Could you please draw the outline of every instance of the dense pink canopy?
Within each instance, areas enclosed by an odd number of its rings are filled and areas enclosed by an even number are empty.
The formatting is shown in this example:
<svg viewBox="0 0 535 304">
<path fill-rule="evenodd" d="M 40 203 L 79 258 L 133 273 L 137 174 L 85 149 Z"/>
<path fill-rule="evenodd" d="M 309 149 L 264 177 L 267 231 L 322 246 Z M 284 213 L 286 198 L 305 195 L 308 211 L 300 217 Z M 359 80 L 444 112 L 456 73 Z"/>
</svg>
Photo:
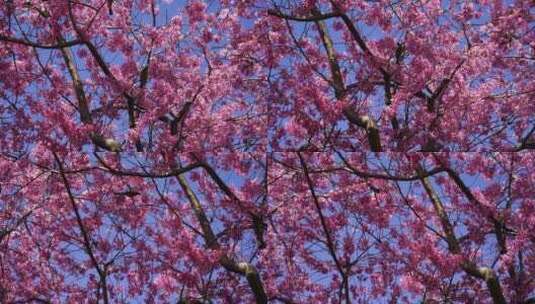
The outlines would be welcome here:
<svg viewBox="0 0 535 304">
<path fill-rule="evenodd" d="M 274 303 L 535 303 L 535 33 L 535 2 L 526 0 L 428 1 L 357 0 L 189 1 L 125 0 L 43 1 L 7 0 L 0 3 L 0 263 L 0 303 Z"/>
</svg>

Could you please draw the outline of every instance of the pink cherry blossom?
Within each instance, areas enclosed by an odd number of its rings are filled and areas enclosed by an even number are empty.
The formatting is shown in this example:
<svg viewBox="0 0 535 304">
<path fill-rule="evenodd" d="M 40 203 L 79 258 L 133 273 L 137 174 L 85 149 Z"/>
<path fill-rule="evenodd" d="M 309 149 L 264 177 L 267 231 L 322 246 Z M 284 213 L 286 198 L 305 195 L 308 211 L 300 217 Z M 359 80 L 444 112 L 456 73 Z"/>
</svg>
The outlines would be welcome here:
<svg viewBox="0 0 535 304">
<path fill-rule="evenodd" d="M 0 245 L 0 303 L 461 303 L 526 304 L 535 302 L 535 102 L 535 3 L 531 1 L 407 1 L 308 0 L 304 1 L 215 0 L 131 0 L 41 1 L 5 0 L 0 5 Z"/>
</svg>

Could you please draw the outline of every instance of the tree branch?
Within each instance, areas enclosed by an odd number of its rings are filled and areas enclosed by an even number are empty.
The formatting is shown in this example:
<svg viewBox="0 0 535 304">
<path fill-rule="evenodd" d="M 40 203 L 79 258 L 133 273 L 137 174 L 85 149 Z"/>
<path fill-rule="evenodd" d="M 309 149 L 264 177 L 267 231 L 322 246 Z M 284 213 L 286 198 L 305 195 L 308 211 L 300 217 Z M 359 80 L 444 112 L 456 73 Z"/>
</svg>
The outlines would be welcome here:
<svg viewBox="0 0 535 304">
<path fill-rule="evenodd" d="M 220 265 L 228 271 L 244 276 L 245 276 L 256 300 L 256 304 L 268 304 L 268 299 L 259 274 L 254 266 L 245 262 L 237 262 L 223 253 L 219 259 Z M 214 232 L 200 202 L 188 183 L 185 177 L 181 175 L 177 175 L 176 177 L 187 197 L 203 232 L 203 236 L 205 240 L 206 246 L 210 249 L 217 250 L 221 249 Z"/>
<path fill-rule="evenodd" d="M 112 167 L 103 160 L 97 153 L 92 154 L 96 157 L 99 162 L 105 169 L 109 173 L 121 176 L 132 176 L 146 178 L 166 178 L 171 177 L 178 176 L 194 169 L 202 166 L 202 164 L 198 162 L 191 164 L 187 166 L 161 173 L 142 172 L 132 171 L 123 171 Z"/>
<path fill-rule="evenodd" d="M 16 44 L 43 49 L 58 49 L 75 46 L 78 45 L 83 44 L 83 40 L 77 39 L 69 41 L 64 41 L 53 44 L 46 45 L 24 39 L 16 38 L 7 36 L 0 34 L 0 41 L 3 41 Z"/>
<path fill-rule="evenodd" d="M 323 21 L 316 21 L 316 24 L 325 49 L 327 54 L 331 70 L 331 78 L 332 76 L 335 91 L 335 95 L 337 99 L 341 100 L 345 94 L 346 90 L 344 82 L 332 40 Z M 360 116 L 349 106 L 343 109 L 343 113 L 348 121 L 364 129 L 367 133 L 368 141 L 372 151 L 379 152 L 382 150 L 380 136 L 378 128 L 374 120 L 369 116 Z M 321 16 L 321 13 L 317 9 L 313 9 L 313 14 L 316 16 Z"/>
<path fill-rule="evenodd" d="M 104 299 L 103 300 L 105 304 L 109 303 L 108 296 L 108 291 L 106 281 L 106 277 L 107 275 L 105 269 L 102 269 L 99 264 L 93 251 L 91 239 L 89 233 L 86 229 L 83 222 L 81 215 L 79 211 L 73 194 L 71 188 L 70 184 L 64 173 L 64 168 L 62 162 L 59 158 L 55 152 L 53 152 L 54 157 L 58 165 L 60 174 L 67 192 L 71 206 L 75 214 L 76 220 L 82 236 L 85 250 L 94 266 L 99 276 L 100 280 L 100 285 L 102 286 Z"/>
<path fill-rule="evenodd" d="M 312 16 L 298 16 L 286 14 L 283 13 L 279 10 L 269 9 L 268 11 L 268 15 L 269 15 L 285 19 L 294 21 L 307 22 L 315 22 L 324 20 L 336 17 L 340 17 L 340 14 L 335 12 L 322 14 L 316 14 Z"/>
<path fill-rule="evenodd" d="M 441 222 L 442 227 L 447 238 L 449 251 L 455 254 L 462 254 L 459 243 L 454 233 L 454 231 L 445 211 L 442 202 L 432 187 L 431 183 L 428 181 L 427 177 L 422 177 L 425 173 L 424 169 L 420 166 L 417 171 L 421 178 L 420 179 L 424 187 L 432 202 L 436 212 Z M 495 273 L 491 268 L 485 267 L 477 267 L 471 260 L 470 262 L 466 257 L 461 264 L 462 269 L 468 274 L 476 278 L 484 280 L 495 304 L 507 304 L 499 281 Z"/>
<path fill-rule="evenodd" d="M 60 49 L 66 66 L 70 75 L 74 92 L 78 102 L 78 111 L 80 115 L 80 119 L 83 124 L 92 124 L 92 120 L 88 103 L 81 78 L 75 65 L 72 53 L 69 48 L 64 47 Z M 105 138 L 100 134 L 94 132 L 90 132 L 89 137 L 96 146 L 112 152 L 118 152 L 121 150 L 121 146 L 118 142 L 111 138 Z M 62 44 L 63 38 L 58 38 L 58 42 Z"/>
</svg>

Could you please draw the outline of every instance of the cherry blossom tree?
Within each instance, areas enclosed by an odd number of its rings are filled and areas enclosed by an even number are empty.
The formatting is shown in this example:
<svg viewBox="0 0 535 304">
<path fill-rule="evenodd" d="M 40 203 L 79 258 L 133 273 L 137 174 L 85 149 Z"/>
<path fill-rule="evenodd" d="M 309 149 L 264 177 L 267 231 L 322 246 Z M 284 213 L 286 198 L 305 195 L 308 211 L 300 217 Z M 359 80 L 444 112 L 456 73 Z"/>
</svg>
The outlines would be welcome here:
<svg viewBox="0 0 535 304">
<path fill-rule="evenodd" d="M 50 1 L 7 0 L 0 3 L 0 301 L 6 303 L 535 303 L 535 153 L 535 2 L 526 0 L 462 1 L 337 1 L 248 1 L 66 0 Z"/>
</svg>

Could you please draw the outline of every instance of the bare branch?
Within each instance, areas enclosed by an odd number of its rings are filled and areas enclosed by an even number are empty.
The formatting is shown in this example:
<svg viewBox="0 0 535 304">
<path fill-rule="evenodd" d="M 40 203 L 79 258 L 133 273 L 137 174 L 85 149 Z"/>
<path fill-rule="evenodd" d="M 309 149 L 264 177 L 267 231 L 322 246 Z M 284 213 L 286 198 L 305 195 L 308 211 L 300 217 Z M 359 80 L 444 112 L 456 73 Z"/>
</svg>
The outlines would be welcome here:
<svg viewBox="0 0 535 304">
<path fill-rule="evenodd" d="M 24 39 L 16 38 L 7 36 L 0 34 L 0 41 L 3 41 L 27 46 L 32 47 L 43 49 L 58 49 L 75 46 L 78 45 L 83 44 L 83 40 L 77 39 L 69 41 L 65 41 L 59 42 L 55 44 L 42 44 Z"/>
</svg>

